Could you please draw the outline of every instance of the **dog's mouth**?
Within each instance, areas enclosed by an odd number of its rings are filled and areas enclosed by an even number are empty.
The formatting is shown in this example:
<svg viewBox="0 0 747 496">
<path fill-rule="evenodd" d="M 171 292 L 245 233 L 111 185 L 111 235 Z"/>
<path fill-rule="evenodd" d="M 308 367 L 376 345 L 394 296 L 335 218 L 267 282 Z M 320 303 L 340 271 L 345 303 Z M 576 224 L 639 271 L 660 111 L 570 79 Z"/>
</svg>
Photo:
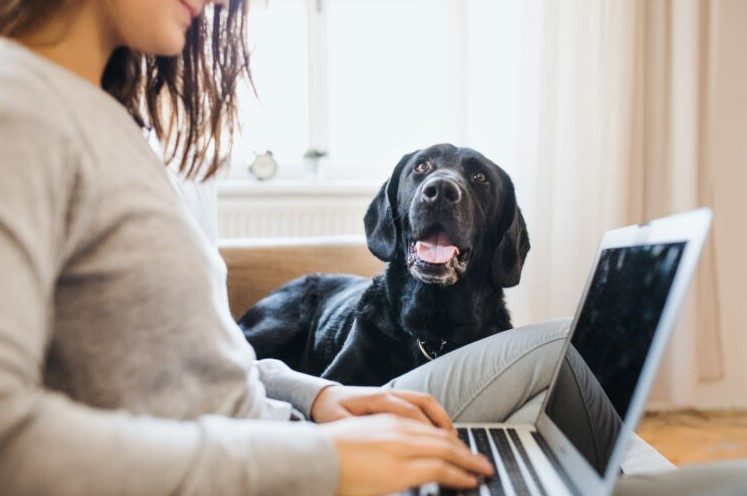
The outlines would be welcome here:
<svg viewBox="0 0 747 496">
<path fill-rule="evenodd" d="M 444 232 L 439 232 L 418 240 L 412 240 L 409 246 L 408 267 L 410 272 L 413 276 L 426 283 L 447 284 L 454 284 L 466 270 L 471 256 L 471 249 L 467 247 L 457 247 Z"/>
</svg>

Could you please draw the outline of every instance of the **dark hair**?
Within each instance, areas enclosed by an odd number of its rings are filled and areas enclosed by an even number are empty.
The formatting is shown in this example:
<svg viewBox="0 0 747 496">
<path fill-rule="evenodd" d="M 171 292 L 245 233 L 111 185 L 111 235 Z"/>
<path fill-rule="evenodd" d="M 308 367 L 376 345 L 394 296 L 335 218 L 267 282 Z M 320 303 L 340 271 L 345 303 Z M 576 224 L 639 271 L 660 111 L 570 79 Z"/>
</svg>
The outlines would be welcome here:
<svg viewBox="0 0 747 496">
<path fill-rule="evenodd" d="M 186 43 L 181 56 L 168 57 L 147 55 L 124 47 L 117 48 L 108 62 L 101 81 L 102 88 L 123 104 L 140 126 L 154 131 L 164 150 L 164 159 L 167 164 L 177 160 L 180 173 L 189 178 L 205 179 L 215 174 L 224 161 L 232 141 L 237 122 L 237 91 L 243 75 L 251 85 L 246 37 L 248 0 L 229 0 L 228 6 L 210 5 L 202 16 L 195 19 L 186 34 Z M 3 0 L 0 6 L 0 35 L 14 37 L 33 31 L 47 22 L 64 7 L 73 7 L 77 0 Z"/>
</svg>

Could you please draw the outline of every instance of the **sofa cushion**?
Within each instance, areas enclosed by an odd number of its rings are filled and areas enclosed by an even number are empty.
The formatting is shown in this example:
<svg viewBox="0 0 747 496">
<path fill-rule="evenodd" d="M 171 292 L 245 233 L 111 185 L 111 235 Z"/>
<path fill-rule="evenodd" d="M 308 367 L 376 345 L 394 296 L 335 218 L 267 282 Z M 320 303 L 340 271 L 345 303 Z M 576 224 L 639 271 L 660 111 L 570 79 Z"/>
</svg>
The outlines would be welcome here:
<svg viewBox="0 0 747 496">
<path fill-rule="evenodd" d="M 382 271 L 385 265 L 369 252 L 363 236 L 321 236 L 306 238 L 273 238 L 251 239 L 247 238 L 219 240 L 218 246 L 227 266 L 229 277 L 227 282 L 230 308 L 235 319 L 241 316 L 250 306 L 273 290 L 295 278 L 312 273 L 344 273 L 371 277 Z"/>
</svg>

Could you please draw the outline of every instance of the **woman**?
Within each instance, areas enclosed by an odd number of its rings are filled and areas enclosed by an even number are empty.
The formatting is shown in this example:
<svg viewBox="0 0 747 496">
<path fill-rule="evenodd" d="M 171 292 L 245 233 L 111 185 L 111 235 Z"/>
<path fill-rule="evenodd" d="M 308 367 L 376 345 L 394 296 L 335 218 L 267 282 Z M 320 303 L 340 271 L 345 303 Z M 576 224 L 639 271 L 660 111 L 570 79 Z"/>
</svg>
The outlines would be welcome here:
<svg viewBox="0 0 747 496">
<path fill-rule="evenodd" d="M 278 362 L 258 362 L 231 319 L 224 295 L 225 266 L 188 216 L 168 180 L 165 168 L 142 136 L 144 126 L 153 130 L 168 158 L 176 160 L 185 176 L 210 177 L 221 161 L 235 117 L 234 97 L 238 79 L 248 73 L 244 37 L 245 15 L 243 1 L 168 0 L 10 0 L 0 6 L 0 269 L 0 479 L 6 494 L 381 494 L 433 480 L 456 487 L 470 487 L 493 470 L 482 456 L 475 456 L 457 440 L 447 414 L 429 395 L 414 392 L 344 387 L 292 372 Z M 291 405 L 316 422 L 285 422 L 292 416 Z"/>
<path fill-rule="evenodd" d="M 234 121 L 236 83 L 248 73 L 244 41 L 245 8 L 241 0 L 5 0 L 0 8 L 0 284 L 0 478 L 3 494 L 382 494 L 430 481 L 466 489 L 493 470 L 483 457 L 473 455 L 457 439 L 446 411 L 429 395 L 400 389 L 408 387 L 436 393 L 453 418 L 465 420 L 529 419 L 548 382 L 568 321 L 559 321 L 494 337 L 511 342 L 518 355 L 500 355 L 507 346 L 474 346 L 468 359 L 442 358 L 393 382 L 391 389 L 348 388 L 297 373 L 274 361 L 258 361 L 231 319 L 224 294 L 225 266 L 182 207 L 163 166 L 144 139 L 143 128 L 152 129 L 168 161 L 176 161 L 183 175 L 200 178 L 212 176 L 223 157 Z M 287 421 L 304 415 L 316 423 Z M 459 385 L 485 385 L 477 391 Z"/>
</svg>

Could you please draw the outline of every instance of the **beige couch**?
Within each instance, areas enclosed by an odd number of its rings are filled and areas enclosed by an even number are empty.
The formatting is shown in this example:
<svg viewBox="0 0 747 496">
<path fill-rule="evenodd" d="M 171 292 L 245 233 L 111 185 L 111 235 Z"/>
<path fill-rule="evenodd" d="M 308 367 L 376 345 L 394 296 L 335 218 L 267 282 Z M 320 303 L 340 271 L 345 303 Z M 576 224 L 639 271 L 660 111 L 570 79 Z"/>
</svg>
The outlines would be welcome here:
<svg viewBox="0 0 747 496">
<path fill-rule="evenodd" d="M 219 242 L 219 248 L 228 268 L 228 289 L 230 310 L 236 320 L 250 306 L 274 289 L 295 278 L 308 273 L 343 273 L 354 274 L 370 277 L 383 270 L 383 263 L 370 253 L 363 237 L 353 236 L 336 236 L 332 237 L 224 240 Z"/>
</svg>

